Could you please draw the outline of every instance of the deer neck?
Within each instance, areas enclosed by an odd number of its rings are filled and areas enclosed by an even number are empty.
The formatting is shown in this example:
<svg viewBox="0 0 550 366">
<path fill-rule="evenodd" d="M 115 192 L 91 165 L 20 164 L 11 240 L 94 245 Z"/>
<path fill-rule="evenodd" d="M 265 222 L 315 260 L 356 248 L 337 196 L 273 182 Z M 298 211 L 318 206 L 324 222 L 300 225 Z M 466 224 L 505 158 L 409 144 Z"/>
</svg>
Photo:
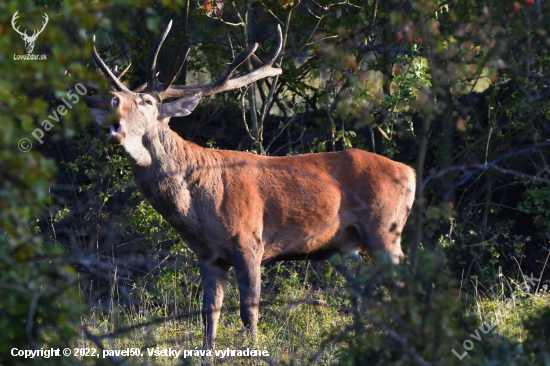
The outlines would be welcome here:
<svg viewBox="0 0 550 366">
<path fill-rule="evenodd" d="M 207 150 L 199 146 L 184 140 L 167 127 L 159 127 L 156 131 L 145 135 L 143 141 L 144 145 L 150 158 L 150 164 L 144 166 L 131 164 L 137 184 L 144 195 L 151 204 L 164 218 L 181 232 L 197 232 L 201 230 L 201 210 L 212 205 L 216 199 L 216 192 L 221 182 L 221 174 L 219 174 L 219 158 L 215 152 Z"/>
<path fill-rule="evenodd" d="M 187 180 L 192 178 L 201 179 L 196 175 L 201 175 L 212 162 L 211 152 L 193 143 L 186 141 L 166 126 L 163 126 L 146 132 L 139 144 L 129 144 L 123 148 L 126 155 L 139 184 L 142 181 L 164 179 L 170 177 L 179 177 Z"/>
</svg>

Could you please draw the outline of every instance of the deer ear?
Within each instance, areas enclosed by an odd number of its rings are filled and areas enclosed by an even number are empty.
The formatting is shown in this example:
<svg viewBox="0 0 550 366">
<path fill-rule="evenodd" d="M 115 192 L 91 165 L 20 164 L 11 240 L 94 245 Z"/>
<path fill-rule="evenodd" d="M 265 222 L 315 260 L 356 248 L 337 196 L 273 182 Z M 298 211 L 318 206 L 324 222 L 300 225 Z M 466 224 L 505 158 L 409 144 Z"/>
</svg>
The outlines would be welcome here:
<svg viewBox="0 0 550 366">
<path fill-rule="evenodd" d="M 163 104 L 156 104 L 159 111 L 158 120 L 163 120 L 167 118 L 184 116 L 188 115 L 193 111 L 200 100 L 202 96 L 202 93 L 199 93 L 181 98 L 171 103 Z"/>
<path fill-rule="evenodd" d="M 107 115 L 106 111 L 102 109 L 93 108 L 89 108 L 89 110 L 95 120 L 99 125 L 103 125 L 105 123 Z"/>
</svg>

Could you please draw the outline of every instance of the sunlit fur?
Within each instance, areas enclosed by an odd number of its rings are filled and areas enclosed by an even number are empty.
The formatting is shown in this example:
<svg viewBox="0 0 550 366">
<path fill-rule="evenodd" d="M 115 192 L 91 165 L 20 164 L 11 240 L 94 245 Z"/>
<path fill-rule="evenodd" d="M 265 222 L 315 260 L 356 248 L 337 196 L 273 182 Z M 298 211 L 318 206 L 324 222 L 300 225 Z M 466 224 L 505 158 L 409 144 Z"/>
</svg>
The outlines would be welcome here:
<svg viewBox="0 0 550 366">
<path fill-rule="evenodd" d="M 400 243 L 401 233 L 413 204 L 415 189 L 415 172 L 410 167 L 375 154 L 356 149 L 337 152 L 299 155 L 290 157 L 267 157 L 244 152 L 205 149 L 180 137 L 168 127 L 168 118 L 158 120 L 160 105 L 143 104 L 146 99 L 155 100 L 149 95 L 118 92 L 120 102 L 116 109 L 117 118 L 124 127 L 124 136 L 112 137 L 112 142 L 121 144 L 131 164 L 137 184 L 149 202 L 179 233 L 188 246 L 197 254 L 203 279 L 204 297 L 205 347 L 214 348 L 215 335 L 229 267 L 234 265 L 241 296 L 241 319 L 255 338 L 261 282 L 260 277 L 260 263 L 283 258 L 311 257 L 336 252 L 347 254 L 358 250 L 381 251 L 392 255 L 397 263 L 403 256 Z"/>
</svg>

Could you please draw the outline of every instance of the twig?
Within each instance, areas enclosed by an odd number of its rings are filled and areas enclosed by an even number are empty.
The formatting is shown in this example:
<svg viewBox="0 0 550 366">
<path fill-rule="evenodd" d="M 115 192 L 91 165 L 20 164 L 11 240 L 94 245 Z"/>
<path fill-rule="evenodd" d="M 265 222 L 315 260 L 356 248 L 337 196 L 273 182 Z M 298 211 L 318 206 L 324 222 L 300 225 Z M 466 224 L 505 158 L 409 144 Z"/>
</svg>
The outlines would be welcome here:
<svg viewBox="0 0 550 366">
<path fill-rule="evenodd" d="M 363 316 L 383 330 L 392 338 L 402 345 L 421 366 L 428 366 L 432 364 L 424 360 L 421 357 L 413 348 L 409 346 L 408 342 L 404 338 L 400 336 L 388 327 L 380 322 L 370 315 L 364 314 Z"/>
<path fill-rule="evenodd" d="M 83 327 L 84 333 L 85 333 L 87 338 L 92 342 L 102 351 L 105 349 L 102 344 L 101 342 L 101 338 L 91 333 L 87 328 L 88 327 Z M 116 365 L 121 363 L 121 361 L 118 357 L 114 356 L 107 356 L 110 361 L 114 364 Z"/>
<path fill-rule="evenodd" d="M 266 117 L 271 107 L 272 101 L 274 98 L 275 92 L 279 79 L 279 75 L 276 75 L 273 79 L 268 95 L 265 102 L 262 107 L 260 115 L 260 119 L 259 123 L 261 126 L 262 131 L 263 129 L 263 125 Z M 284 32 L 282 42 L 282 50 L 276 62 L 281 68 L 284 55 L 284 52 L 288 35 L 290 20 L 292 13 L 293 7 L 288 11 L 286 20 L 284 26 Z"/>
<path fill-rule="evenodd" d="M 326 88 L 325 98 L 326 104 L 326 114 L 328 119 L 330 123 L 331 146 L 332 151 L 335 151 L 335 147 L 334 126 L 334 121 L 331 114 L 331 109 L 329 101 L 329 85 L 331 84 L 332 80 L 332 74 L 331 77 L 328 82 Z M 334 105 L 335 105 L 337 98 L 335 98 Z"/>
<path fill-rule="evenodd" d="M 508 206 L 500 204 L 498 204 L 493 202 L 490 202 L 486 203 L 482 203 L 473 205 L 472 207 L 474 207 L 487 204 L 490 205 L 497 206 L 509 209 L 518 211 L 522 211 L 522 210 Z"/>
<path fill-rule="evenodd" d="M 489 167 L 500 171 L 504 173 L 517 173 L 517 175 L 523 176 L 529 179 L 534 180 L 535 176 L 531 176 L 520 172 L 516 172 L 512 170 L 508 169 L 501 168 L 495 165 L 499 162 L 509 157 L 525 153 L 541 147 L 550 146 L 550 142 L 546 142 L 544 143 L 540 143 L 534 144 L 525 148 L 514 151 L 504 155 L 486 164 L 471 164 L 459 166 L 452 166 L 446 169 L 442 170 L 436 174 L 426 177 L 423 183 L 424 186 L 431 180 L 439 177 L 445 174 L 450 171 L 457 170 L 465 170 L 468 168 L 482 169 L 484 170 Z M 546 179 L 541 181 L 547 181 Z"/>
<path fill-rule="evenodd" d="M 27 323 L 25 331 L 26 331 L 27 338 L 29 342 L 34 349 L 38 349 L 38 347 L 34 341 L 34 340 L 31 333 L 34 321 L 34 317 L 36 310 L 37 302 L 40 297 L 42 293 L 40 290 L 34 294 L 30 304 L 30 307 L 28 315 Z"/>
<path fill-rule="evenodd" d="M 304 46 L 310 45 L 323 40 L 328 39 L 334 38 L 338 38 L 338 36 L 327 36 L 329 37 L 325 37 L 315 41 L 305 44 Z"/>
<path fill-rule="evenodd" d="M 295 118 L 297 113 L 297 109 L 294 114 L 291 118 L 282 128 L 279 132 L 272 140 L 268 145 L 265 150 L 267 152 L 273 143 L 282 133 L 289 124 L 294 121 Z"/>
<path fill-rule="evenodd" d="M 538 291 L 542 278 L 547 263 L 549 258 L 550 258 L 550 249 L 549 252 L 543 267 L 543 269 L 540 275 L 539 279 L 535 293 L 535 295 Z"/>
<path fill-rule="evenodd" d="M 258 141 L 251 133 L 247 124 L 246 119 L 246 110 L 244 100 L 245 95 L 247 94 L 248 88 L 248 86 L 241 95 L 242 116 L 243 123 L 246 131 L 248 135 L 251 139 L 252 141 L 257 143 Z"/>
<path fill-rule="evenodd" d="M 482 252 L 471 261 L 469 268 L 466 274 L 466 276 L 464 280 L 464 282 L 467 280 L 469 273 L 474 262 L 476 260 L 481 256 L 486 253 L 484 252 Z M 461 285 L 460 292 L 462 288 L 462 283 Z M 472 248 L 471 249 L 472 251 Z"/>
<path fill-rule="evenodd" d="M 370 36 L 370 34 L 371 34 L 374 27 L 374 23 L 376 16 L 377 12 L 377 8 L 378 0 L 375 0 L 372 5 L 371 12 L 371 18 L 369 23 L 369 27 L 367 30 L 366 34 L 367 40 Z"/>
<path fill-rule="evenodd" d="M 464 273 L 464 267 L 463 269 L 461 280 L 461 282 L 459 294 L 459 301 L 461 297 L 462 283 L 463 285 Z"/>
<path fill-rule="evenodd" d="M 482 242 L 470 245 L 468 246 L 471 247 L 479 246 L 492 240 L 496 238 L 497 236 L 498 235 L 494 235 L 493 237 L 487 240 L 482 241 Z"/>
<path fill-rule="evenodd" d="M 267 6 L 264 2 L 261 2 L 261 3 L 269 12 L 279 23 L 281 26 L 285 26 L 285 25 Z"/>
</svg>

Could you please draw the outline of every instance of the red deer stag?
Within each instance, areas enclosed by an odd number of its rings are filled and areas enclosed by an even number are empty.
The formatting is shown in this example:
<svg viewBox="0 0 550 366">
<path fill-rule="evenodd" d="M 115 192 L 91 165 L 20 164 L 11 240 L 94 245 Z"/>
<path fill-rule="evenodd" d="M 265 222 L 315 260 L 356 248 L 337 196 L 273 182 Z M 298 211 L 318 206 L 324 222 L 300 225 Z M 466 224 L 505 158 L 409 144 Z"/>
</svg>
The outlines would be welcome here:
<svg viewBox="0 0 550 366">
<path fill-rule="evenodd" d="M 239 65 L 252 56 L 258 45 L 252 45 L 226 69 L 218 80 L 199 86 L 172 85 L 182 67 L 186 55 L 161 83 L 156 76 L 156 61 L 159 50 L 171 27 L 171 22 L 159 38 L 149 58 L 145 84 L 131 91 L 119 79 L 120 74 L 109 69 L 93 47 L 93 59 L 115 87 L 111 101 L 96 101 L 100 108 L 91 109 L 97 121 L 103 123 L 109 108 L 116 114 L 108 140 L 121 146 L 130 163 L 138 187 L 153 207 L 178 231 L 182 238 L 198 257 L 204 293 L 203 320 L 205 328 L 204 345 L 207 350 L 215 347 L 216 331 L 230 266 L 234 267 L 240 294 L 240 317 L 253 340 L 257 340 L 257 324 L 261 285 L 260 266 L 269 261 L 291 259 L 319 259 L 338 252 L 346 254 L 362 249 L 390 253 L 397 263 L 403 256 L 400 243 L 401 233 L 413 204 L 415 189 L 415 173 L 410 167 L 375 154 L 356 149 L 335 152 L 299 155 L 290 157 L 270 157 L 235 151 L 209 150 L 184 140 L 167 126 L 171 117 L 188 115 L 195 108 L 201 97 L 241 87 L 263 78 L 281 74 L 282 68 L 272 66 L 281 52 L 282 36 L 279 27 L 275 49 L 267 62 L 243 76 L 230 78 Z M 176 100 L 169 103 L 161 103 L 170 97 Z"/>
</svg>

